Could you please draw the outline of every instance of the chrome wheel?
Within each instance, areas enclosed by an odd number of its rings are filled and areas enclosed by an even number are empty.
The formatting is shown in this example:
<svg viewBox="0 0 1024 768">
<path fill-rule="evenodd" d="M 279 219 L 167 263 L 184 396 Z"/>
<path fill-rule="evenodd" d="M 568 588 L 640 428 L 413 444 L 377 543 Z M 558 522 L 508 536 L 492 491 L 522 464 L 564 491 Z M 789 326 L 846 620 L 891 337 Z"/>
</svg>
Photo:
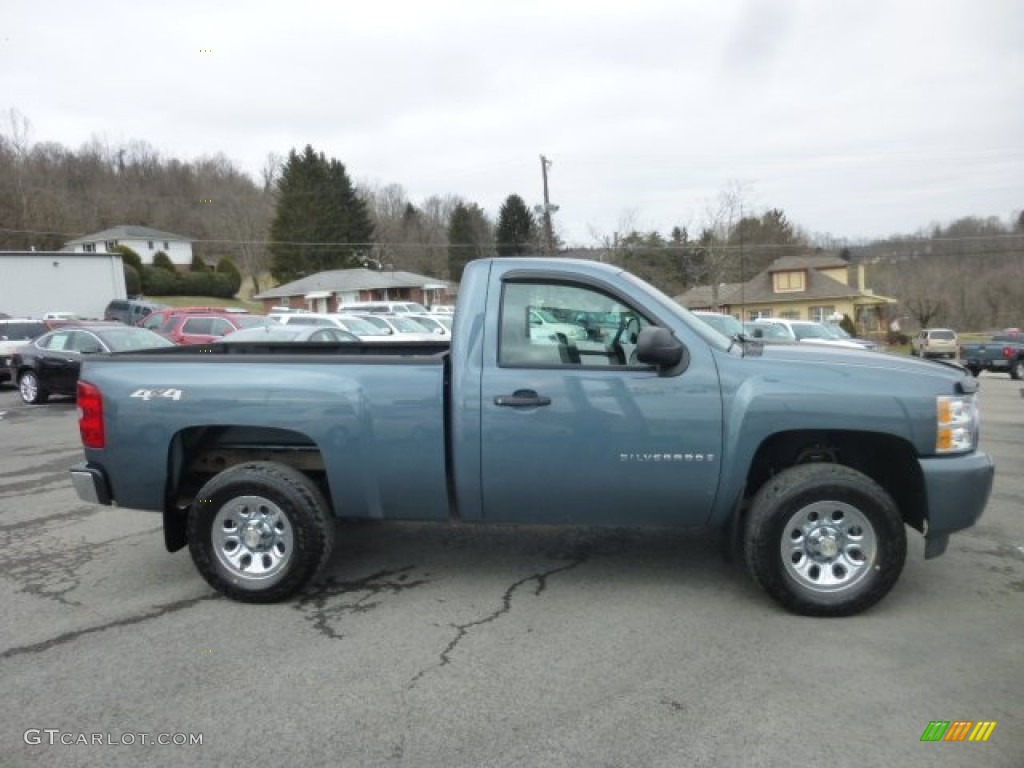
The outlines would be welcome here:
<svg viewBox="0 0 1024 768">
<path fill-rule="evenodd" d="M 243 588 L 264 588 L 281 577 L 292 556 L 294 541 L 294 532 L 288 517 L 276 503 L 262 496 L 237 496 L 219 509 L 212 523 L 211 534 L 214 553 L 219 564 Z"/>
<path fill-rule="evenodd" d="M 47 395 L 41 388 L 37 377 L 35 373 L 31 371 L 26 371 L 20 376 L 18 384 L 19 392 L 23 401 L 27 404 L 41 404 L 47 399 Z"/>
<path fill-rule="evenodd" d="M 877 541 L 875 530 L 865 515 L 855 507 L 841 502 L 819 501 L 798 510 L 786 523 L 780 545 L 782 560 L 787 574 L 799 584 L 812 591 L 823 593 L 838 592 L 854 586 L 869 574 L 876 557 Z"/>
</svg>

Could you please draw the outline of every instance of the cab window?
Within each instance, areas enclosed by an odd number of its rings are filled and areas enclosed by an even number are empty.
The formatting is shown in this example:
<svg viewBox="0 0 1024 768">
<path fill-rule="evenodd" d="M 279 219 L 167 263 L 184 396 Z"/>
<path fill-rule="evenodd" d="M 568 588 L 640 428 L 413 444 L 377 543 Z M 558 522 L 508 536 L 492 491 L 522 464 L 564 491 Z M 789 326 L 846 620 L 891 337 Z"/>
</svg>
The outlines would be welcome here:
<svg viewBox="0 0 1024 768">
<path fill-rule="evenodd" d="M 502 366 L 543 366 L 602 367 L 636 365 L 635 348 L 640 330 L 650 325 L 650 321 L 634 308 L 594 287 L 560 282 L 532 282 L 508 282 L 503 285 L 498 354 L 498 363 Z"/>
</svg>

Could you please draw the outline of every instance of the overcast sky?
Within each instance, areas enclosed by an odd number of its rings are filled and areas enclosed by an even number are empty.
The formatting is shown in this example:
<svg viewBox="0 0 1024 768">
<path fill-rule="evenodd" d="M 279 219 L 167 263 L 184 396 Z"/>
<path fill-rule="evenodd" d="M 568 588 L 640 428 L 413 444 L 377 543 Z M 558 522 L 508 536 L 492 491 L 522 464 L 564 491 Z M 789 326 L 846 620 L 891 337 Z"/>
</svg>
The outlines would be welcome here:
<svg viewBox="0 0 1024 768">
<path fill-rule="evenodd" d="M 698 229 L 712 200 L 732 182 L 744 186 L 747 209 L 782 208 L 805 231 L 852 239 L 907 233 L 969 215 L 1008 219 L 1024 205 L 1024 4 L 1019 0 L 616 0 L 424 0 L 262 1 L 3 0 L 0 16 L 0 130 L 10 135 L 9 109 L 15 109 L 31 122 L 30 139 L 77 147 L 95 137 L 113 144 L 143 139 L 165 156 L 187 160 L 221 152 L 256 177 L 269 152 L 283 155 L 308 143 L 343 162 L 356 183 L 401 184 L 415 204 L 431 194 L 457 194 L 494 215 L 511 192 L 533 205 L 542 202 L 540 154 L 552 160 L 549 179 L 558 227 L 568 243 L 587 245 L 628 223 L 665 233 L 676 224 Z"/>
</svg>

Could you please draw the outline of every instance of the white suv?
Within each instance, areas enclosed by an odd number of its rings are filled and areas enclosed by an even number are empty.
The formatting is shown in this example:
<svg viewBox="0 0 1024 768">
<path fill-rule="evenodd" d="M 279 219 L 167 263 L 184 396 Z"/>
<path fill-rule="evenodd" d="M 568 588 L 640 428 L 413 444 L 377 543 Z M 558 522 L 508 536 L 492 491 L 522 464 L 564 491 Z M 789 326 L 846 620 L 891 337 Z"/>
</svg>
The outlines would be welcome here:
<svg viewBox="0 0 1024 768">
<path fill-rule="evenodd" d="M 865 344 L 849 340 L 836 339 L 821 323 L 802 320 L 794 320 L 779 318 L 761 318 L 756 322 L 763 323 L 770 323 L 784 327 L 793 340 L 803 344 L 842 347 L 852 349 L 866 349 Z"/>
<path fill-rule="evenodd" d="M 922 329 L 911 341 L 911 355 L 926 358 L 947 356 L 952 359 L 957 357 L 958 349 L 958 340 L 956 332 L 950 329 L 938 328 Z"/>
</svg>

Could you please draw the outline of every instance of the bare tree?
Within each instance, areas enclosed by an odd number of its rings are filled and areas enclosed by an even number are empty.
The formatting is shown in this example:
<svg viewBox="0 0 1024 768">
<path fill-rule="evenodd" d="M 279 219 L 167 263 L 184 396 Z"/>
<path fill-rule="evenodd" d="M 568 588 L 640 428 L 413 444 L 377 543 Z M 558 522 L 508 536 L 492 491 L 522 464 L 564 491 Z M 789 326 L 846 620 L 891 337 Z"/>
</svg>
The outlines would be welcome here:
<svg viewBox="0 0 1024 768">
<path fill-rule="evenodd" d="M 687 267 L 692 283 L 709 285 L 711 289 L 712 308 L 717 310 L 719 306 L 719 293 L 721 285 L 736 274 L 740 251 L 730 243 L 735 229 L 742 217 L 746 191 L 746 185 L 736 180 L 731 180 L 715 199 L 706 202 L 701 232 L 697 242 L 698 248 Z"/>
</svg>

